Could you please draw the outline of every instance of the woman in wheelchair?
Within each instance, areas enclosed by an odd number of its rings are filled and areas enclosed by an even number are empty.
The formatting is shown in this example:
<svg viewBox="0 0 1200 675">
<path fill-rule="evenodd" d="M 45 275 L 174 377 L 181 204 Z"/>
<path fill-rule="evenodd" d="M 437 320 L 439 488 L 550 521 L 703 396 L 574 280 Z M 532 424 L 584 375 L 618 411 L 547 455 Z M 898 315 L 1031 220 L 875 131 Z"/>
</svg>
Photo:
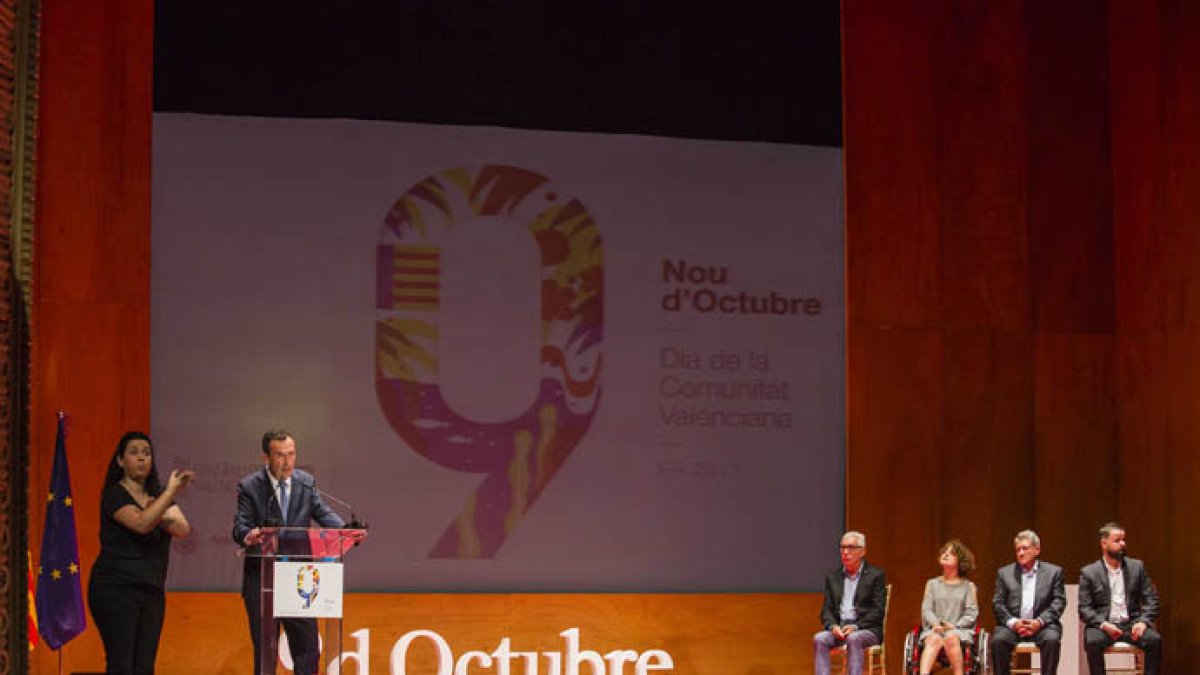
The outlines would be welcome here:
<svg viewBox="0 0 1200 675">
<path fill-rule="evenodd" d="M 956 539 L 945 543 L 939 552 L 938 561 L 942 568 L 941 576 L 930 579 L 926 584 L 922 606 L 922 628 L 917 641 L 923 647 L 920 657 L 919 674 L 924 675 L 931 672 L 940 653 L 944 653 L 954 675 L 964 675 L 964 644 L 969 645 L 973 639 L 973 632 L 979 613 L 976 588 L 966 577 L 974 567 L 974 556 L 962 542 Z"/>
</svg>

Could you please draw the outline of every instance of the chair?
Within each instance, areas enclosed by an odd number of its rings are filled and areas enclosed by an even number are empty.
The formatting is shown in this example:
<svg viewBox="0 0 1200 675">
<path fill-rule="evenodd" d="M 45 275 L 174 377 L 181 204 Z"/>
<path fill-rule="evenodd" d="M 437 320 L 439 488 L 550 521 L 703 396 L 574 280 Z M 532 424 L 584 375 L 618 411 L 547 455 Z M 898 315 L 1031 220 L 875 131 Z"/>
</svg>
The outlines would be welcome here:
<svg viewBox="0 0 1200 675">
<path fill-rule="evenodd" d="M 1040 650 L 1034 642 L 1030 641 L 1017 642 L 1012 652 L 1010 659 L 1010 673 L 1025 675 L 1041 675 Z M 1018 661 L 1020 656 L 1028 655 L 1028 665 L 1024 667 L 1018 667 Z M 1038 658 L 1035 662 L 1034 656 L 1037 654 Z"/>
<path fill-rule="evenodd" d="M 977 622 L 972 632 L 973 638 L 970 644 L 963 644 L 964 671 L 967 675 L 984 675 L 988 670 L 988 657 L 990 653 L 989 643 L 990 639 L 989 633 L 980 627 Z M 918 639 L 921 628 L 918 624 L 906 637 L 904 657 L 907 673 L 911 675 L 919 675 L 922 644 Z M 949 664 L 943 652 L 938 658 L 938 663 L 944 668 L 948 668 Z"/>
<path fill-rule="evenodd" d="M 1107 675 L 1145 675 L 1144 651 L 1130 643 L 1124 642 L 1116 642 L 1105 650 L 1106 671 Z M 1131 666 L 1121 666 L 1113 667 L 1108 665 L 1108 655 L 1118 655 L 1129 658 L 1132 662 Z"/>
<path fill-rule="evenodd" d="M 865 652 L 864 674 L 871 675 L 878 673 L 886 675 L 886 662 L 884 648 L 886 637 L 887 618 L 892 588 L 892 584 L 887 584 L 886 589 L 883 624 L 885 642 L 869 647 Z M 848 663 L 847 648 L 844 644 L 830 650 L 830 666 L 831 672 L 840 672 L 844 675 L 848 674 Z M 840 658 L 840 669 L 837 665 L 836 660 Z"/>
</svg>

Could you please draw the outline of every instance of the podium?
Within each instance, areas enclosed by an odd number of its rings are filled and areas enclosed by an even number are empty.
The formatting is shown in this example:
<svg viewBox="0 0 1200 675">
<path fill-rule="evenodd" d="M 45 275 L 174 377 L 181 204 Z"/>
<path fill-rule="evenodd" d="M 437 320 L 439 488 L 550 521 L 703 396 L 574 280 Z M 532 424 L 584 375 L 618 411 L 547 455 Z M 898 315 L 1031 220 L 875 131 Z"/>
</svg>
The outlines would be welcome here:
<svg viewBox="0 0 1200 675">
<path fill-rule="evenodd" d="M 247 549 L 246 556 L 256 560 L 259 572 L 259 666 L 262 675 L 275 675 L 280 656 L 279 642 L 282 627 L 285 635 L 298 635 L 313 643 L 307 651 L 314 663 L 313 673 L 326 674 L 331 659 L 336 660 L 342 653 L 342 613 L 344 557 L 348 550 L 364 538 L 365 530 L 329 528 L 263 527 L 264 540 L 260 546 Z"/>
</svg>

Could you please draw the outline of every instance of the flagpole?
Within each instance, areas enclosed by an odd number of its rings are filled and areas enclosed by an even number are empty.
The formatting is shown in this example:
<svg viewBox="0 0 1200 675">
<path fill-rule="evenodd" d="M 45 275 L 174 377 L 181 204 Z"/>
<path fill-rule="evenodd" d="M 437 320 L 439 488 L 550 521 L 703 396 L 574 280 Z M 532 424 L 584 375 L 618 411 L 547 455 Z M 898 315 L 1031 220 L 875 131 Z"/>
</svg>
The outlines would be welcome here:
<svg viewBox="0 0 1200 675">
<path fill-rule="evenodd" d="M 58 675 L 63 675 L 63 658 L 62 653 L 65 646 L 65 645 L 56 650 L 58 657 Z"/>
</svg>

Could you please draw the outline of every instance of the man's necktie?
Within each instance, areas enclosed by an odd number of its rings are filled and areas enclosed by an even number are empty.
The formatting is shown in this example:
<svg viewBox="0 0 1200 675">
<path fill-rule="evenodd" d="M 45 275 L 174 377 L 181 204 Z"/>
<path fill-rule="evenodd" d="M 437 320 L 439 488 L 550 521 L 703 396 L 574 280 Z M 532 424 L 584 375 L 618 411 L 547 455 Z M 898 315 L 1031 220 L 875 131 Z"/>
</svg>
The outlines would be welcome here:
<svg viewBox="0 0 1200 675">
<path fill-rule="evenodd" d="M 280 504 L 282 512 L 281 523 L 286 526 L 288 517 L 288 506 L 289 502 L 288 487 L 288 483 L 286 480 L 279 483 L 280 491 Z"/>
</svg>

